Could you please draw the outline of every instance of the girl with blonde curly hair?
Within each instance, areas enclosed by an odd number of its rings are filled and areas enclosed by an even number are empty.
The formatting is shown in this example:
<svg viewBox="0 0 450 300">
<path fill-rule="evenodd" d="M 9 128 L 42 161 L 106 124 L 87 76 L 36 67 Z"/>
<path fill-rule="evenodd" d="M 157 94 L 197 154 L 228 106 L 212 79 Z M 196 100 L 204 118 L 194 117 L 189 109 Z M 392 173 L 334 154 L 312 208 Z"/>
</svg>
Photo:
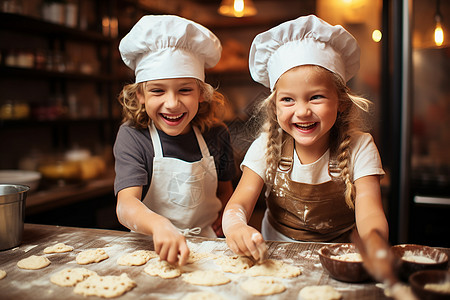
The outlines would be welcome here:
<svg viewBox="0 0 450 300">
<path fill-rule="evenodd" d="M 355 225 L 361 238 L 373 231 L 379 232 L 384 239 L 388 239 L 388 226 L 382 205 L 380 187 L 380 177 L 384 175 L 379 154 L 371 135 L 360 131 L 360 113 L 368 112 L 370 102 L 351 93 L 346 83 L 359 70 L 359 48 L 355 39 L 341 26 L 332 26 L 312 15 L 284 23 L 255 37 L 250 52 L 250 69 L 253 79 L 271 89 L 272 93 L 260 106 L 264 121 L 260 135 L 251 145 L 242 163 L 243 174 L 224 212 L 223 229 L 229 246 L 235 253 L 261 259 L 266 252 L 264 240 L 331 242 L 348 242 Z M 266 188 L 266 199 L 267 207 L 262 223 L 262 234 L 247 224 L 264 184 Z"/>
<path fill-rule="evenodd" d="M 206 28 L 194 22 L 177 16 L 149 16 L 142 17 L 121 42 L 119 48 L 123 61 L 135 72 L 136 82 L 125 86 L 118 97 L 123 109 L 123 123 L 120 127 L 114 147 L 116 177 L 114 187 L 117 198 L 116 215 L 122 224 L 131 230 L 152 236 L 155 248 L 161 259 L 173 263 L 185 264 L 190 253 L 184 235 L 195 234 L 207 237 L 222 236 L 221 221 L 222 211 L 233 191 L 232 180 L 235 174 L 235 166 L 228 129 L 220 119 L 220 111 L 223 111 L 225 97 L 204 81 L 205 76 L 204 69 L 212 67 L 220 60 L 221 45 L 216 36 Z"/>
</svg>

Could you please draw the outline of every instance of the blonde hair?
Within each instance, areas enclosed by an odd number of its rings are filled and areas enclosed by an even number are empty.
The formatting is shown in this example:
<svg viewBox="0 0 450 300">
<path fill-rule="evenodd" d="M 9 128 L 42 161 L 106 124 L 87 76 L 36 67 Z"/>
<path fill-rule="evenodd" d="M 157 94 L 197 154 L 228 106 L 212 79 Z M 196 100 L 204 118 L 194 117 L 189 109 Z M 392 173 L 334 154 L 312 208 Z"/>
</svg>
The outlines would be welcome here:
<svg viewBox="0 0 450 300">
<path fill-rule="evenodd" d="M 354 209 L 355 188 L 352 179 L 352 172 L 350 152 L 350 136 L 353 131 L 363 129 L 363 120 L 360 116 L 360 112 L 369 112 L 371 102 L 364 98 L 354 95 L 346 85 L 340 76 L 325 69 L 319 66 L 314 66 L 316 71 L 329 74 L 334 82 L 338 96 L 340 112 L 339 112 L 335 123 L 330 131 L 330 153 L 329 172 L 333 179 L 338 178 L 342 179 L 346 185 L 345 194 L 345 199 L 347 204 L 350 208 Z M 268 136 L 266 151 L 266 161 L 267 165 L 266 174 L 266 181 L 269 185 L 273 184 L 274 179 L 278 164 L 281 158 L 281 151 L 284 133 L 279 125 L 277 120 L 275 99 L 276 93 L 276 84 L 274 90 L 261 104 L 260 110 L 263 115 L 263 121 L 262 132 L 266 132 Z M 336 177 L 331 174 L 335 171 L 339 172 Z"/>
<path fill-rule="evenodd" d="M 222 120 L 225 102 L 225 97 L 210 85 L 200 80 L 196 79 L 196 82 L 200 89 L 200 94 L 202 99 L 199 103 L 198 111 L 191 124 L 198 127 L 202 132 L 216 125 L 223 124 Z M 119 103 L 122 105 L 122 122 L 129 122 L 131 126 L 140 129 L 147 128 L 150 122 L 150 119 L 145 109 L 145 105 L 140 103 L 138 99 L 138 94 L 143 94 L 144 90 L 144 83 L 132 83 L 124 86 L 118 98 Z"/>
</svg>

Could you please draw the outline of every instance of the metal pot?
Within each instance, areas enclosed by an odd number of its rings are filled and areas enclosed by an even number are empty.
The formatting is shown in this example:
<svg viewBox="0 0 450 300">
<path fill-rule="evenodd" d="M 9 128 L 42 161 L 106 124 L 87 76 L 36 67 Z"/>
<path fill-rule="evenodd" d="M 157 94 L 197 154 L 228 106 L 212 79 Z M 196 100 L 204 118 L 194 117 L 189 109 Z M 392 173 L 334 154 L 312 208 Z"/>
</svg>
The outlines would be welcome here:
<svg viewBox="0 0 450 300">
<path fill-rule="evenodd" d="M 10 249 L 19 245 L 22 241 L 25 213 L 25 204 L 27 193 L 29 190 L 29 186 L 14 184 L 0 184 L 0 250 Z"/>
</svg>

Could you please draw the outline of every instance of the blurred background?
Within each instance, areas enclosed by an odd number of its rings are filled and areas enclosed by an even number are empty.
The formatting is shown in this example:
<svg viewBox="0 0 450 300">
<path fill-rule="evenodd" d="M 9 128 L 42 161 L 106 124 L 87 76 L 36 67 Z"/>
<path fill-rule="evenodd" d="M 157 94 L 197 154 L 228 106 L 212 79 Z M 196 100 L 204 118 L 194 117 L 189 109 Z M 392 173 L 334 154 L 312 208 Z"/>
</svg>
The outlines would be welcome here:
<svg viewBox="0 0 450 300">
<path fill-rule="evenodd" d="M 118 50 L 118 42 L 144 14 L 177 14 L 205 25 L 221 39 L 223 47 L 222 59 L 216 67 L 208 71 L 206 80 L 226 96 L 228 102 L 225 117 L 231 133 L 238 165 L 254 137 L 249 121 L 255 107 L 268 94 L 268 90 L 251 79 L 247 65 L 250 45 L 255 35 L 285 21 L 304 15 L 315 14 L 331 24 L 341 24 L 358 39 L 361 49 L 361 68 L 358 75 L 348 83 L 353 91 L 373 101 L 373 110 L 368 120 L 387 174 L 382 181 L 383 202 L 390 226 L 392 243 L 415 243 L 450 247 L 450 227 L 447 218 L 450 212 L 450 79 L 450 0 L 276 0 L 57 0 L 0 0 L 0 182 L 24 182 L 32 186 L 26 205 L 26 222 L 84 227 L 123 229 L 115 216 L 115 198 L 113 193 L 114 167 L 112 148 L 121 119 L 121 108 L 116 99 L 124 84 L 133 82 L 133 73 L 122 63 Z M 250 222 L 258 228 L 265 204 L 262 196 Z"/>
</svg>

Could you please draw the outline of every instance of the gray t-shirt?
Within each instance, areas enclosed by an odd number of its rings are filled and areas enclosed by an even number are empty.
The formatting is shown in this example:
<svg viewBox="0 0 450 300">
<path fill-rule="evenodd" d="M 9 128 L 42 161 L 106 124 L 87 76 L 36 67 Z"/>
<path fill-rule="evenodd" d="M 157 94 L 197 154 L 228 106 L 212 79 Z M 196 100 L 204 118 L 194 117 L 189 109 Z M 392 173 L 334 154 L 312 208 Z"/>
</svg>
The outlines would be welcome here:
<svg viewBox="0 0 450 300">
<path fill-rule="evenodd" d="M 132 127 L 125 123 L 120 126 L 113 150 L 115 158 L 115 169 L 116 175 L 114 185 L 115 196 L 121 190 L 128 187 L 139 186 L 143 186 L 143 198 L 146 194 L 150 185 L 152 175 L 154 152 L 153 146 L 148 128 L 144 129 L 137 129 Z M 233 179 L 236 173 L 236 167 L 228 129 L 224 126 L 216 126 L 202 133 L 210 153 L 214 158 L 218 180 L 221 181 L 228 181 Z M 188 162 L 192 162 L 199 161 L 202 157 L 200 149 L 194 131 L 192 130 L 186 134 L 175 136 L 169 136 L 162 131 L 158 130 L 164 157 L 171 157 L 181 159 Z"/>
</svg>

